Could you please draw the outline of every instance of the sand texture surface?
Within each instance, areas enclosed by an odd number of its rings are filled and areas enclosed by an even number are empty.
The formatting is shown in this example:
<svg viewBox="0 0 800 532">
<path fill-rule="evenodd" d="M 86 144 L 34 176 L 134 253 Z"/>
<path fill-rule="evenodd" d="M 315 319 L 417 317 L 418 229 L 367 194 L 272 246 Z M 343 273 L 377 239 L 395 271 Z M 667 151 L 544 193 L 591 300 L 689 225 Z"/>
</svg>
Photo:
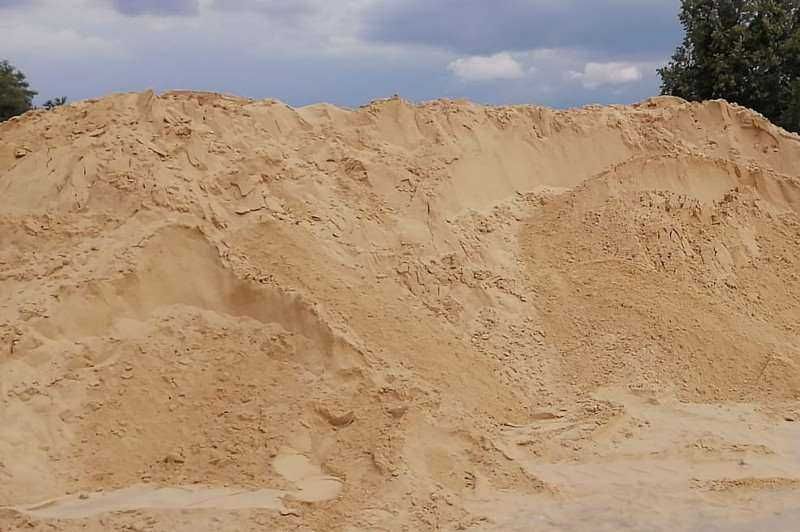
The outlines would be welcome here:
<svg viewBox="0 0 800 532">
<path fill-rule="evenodd" d="M 557 110 L 535 107 L 485 107 L 457 100 L 413 104 L 394 97 L 352 111 L 324 104 L 302 107 L 196 92 L 121 94 L 24 115 L 0 125 L 0 530 L 5 531 L 508 530 L 795 531 L 800 520 L 800 140 L 746 109 L 718 101 L 694 104 L 658 97 L 636 105 Z"/>
</svg>

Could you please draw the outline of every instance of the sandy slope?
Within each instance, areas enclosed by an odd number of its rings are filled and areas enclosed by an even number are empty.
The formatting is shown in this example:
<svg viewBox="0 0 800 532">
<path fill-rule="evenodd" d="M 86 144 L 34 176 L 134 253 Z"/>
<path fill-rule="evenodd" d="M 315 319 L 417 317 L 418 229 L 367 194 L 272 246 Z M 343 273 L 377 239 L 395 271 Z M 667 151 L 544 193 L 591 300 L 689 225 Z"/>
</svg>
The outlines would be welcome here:
<svg viewBox="0 0 800 532">
<path fill-rule="evenodd" d="M 323 104 L 302 108 L 203 93 L 120 94 L 0 123 L 0 530 L 559 530 L 794 529 L 800 508 L 800 140 L 744 109 L 721 102 L 696 104 L 661 97 L 633 106 L 558 111 L 534 107 L 488 108 L 465 102 L 437 101 L 416 106 L 395 98 L 350 111 Z"/>
</svg>

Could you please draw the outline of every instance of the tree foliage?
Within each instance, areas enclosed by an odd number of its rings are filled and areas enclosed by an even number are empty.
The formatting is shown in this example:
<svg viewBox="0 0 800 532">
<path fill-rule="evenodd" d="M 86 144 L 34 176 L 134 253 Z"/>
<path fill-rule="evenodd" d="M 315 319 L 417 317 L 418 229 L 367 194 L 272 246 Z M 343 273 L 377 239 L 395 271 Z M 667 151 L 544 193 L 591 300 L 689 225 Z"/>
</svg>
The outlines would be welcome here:
<svg viewBox="0 0 800 532">
<path fill-rule="evenodd" d="M 722 98 L 755 109 L 774 122 L 790 130 L 800 131 L 800 0 L 682 0 L 680 19 L 685 31 L 683 43 L 677 48 L 669 64 L 658 71 L 662 80 L 662 94 L 678 96 L 690 100 Z"/>
<path fill-rule="evenodd" d="M 37 93 L 29 88 L 25 75 L 6 60 L 0 61 L 0 122 L 21 114 L 31 109 L 33 98 Z"/>
<path fill-rule="evenodd" d="M 43 105 L 44 109 L 51 110 L 55 108 L 66 104 L 67 98 L 62 96 L 52 99 L 47 100 Z"/>
</svg>

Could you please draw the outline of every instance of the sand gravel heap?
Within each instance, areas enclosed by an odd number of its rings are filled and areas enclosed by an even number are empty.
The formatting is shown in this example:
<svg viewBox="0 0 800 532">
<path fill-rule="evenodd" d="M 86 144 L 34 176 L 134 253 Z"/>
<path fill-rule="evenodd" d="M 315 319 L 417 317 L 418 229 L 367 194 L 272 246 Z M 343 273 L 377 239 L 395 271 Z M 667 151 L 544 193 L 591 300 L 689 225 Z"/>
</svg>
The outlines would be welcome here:
<svg viewBox="0 0 800 532">
<path fill-rule="evenodd" d="M 776 504 L 797 523 L 800 475 L 800 293 L 800 140 L 748 110 L 721 101 L 693 104 L 666 97 L 638 104 L 559 111 L 531 106 L 485 107 L 460 100 L 413 104 L 395 97 L 351 111 L 323 104 L 294 109 L 281 103 L 190 92 L 122 94 L 25 115 L 0 126 L 0 530 L 364 530 L 636 528 L 655 520 L 666 528 L 761 519 L 746 504 L 775 516 Z M 758 522 L 777 530 L 785 522 Z"/>
</svg>

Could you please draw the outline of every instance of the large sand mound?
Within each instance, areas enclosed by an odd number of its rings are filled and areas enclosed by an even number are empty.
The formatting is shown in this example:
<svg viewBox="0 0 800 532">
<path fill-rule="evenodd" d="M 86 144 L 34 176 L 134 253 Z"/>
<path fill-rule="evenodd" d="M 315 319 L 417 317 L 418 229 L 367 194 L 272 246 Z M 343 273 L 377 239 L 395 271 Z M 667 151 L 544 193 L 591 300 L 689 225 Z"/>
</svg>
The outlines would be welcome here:
<svg viewBox="0 0 800 532">
<path fill-rule="evenodd" d="M 696 104 L 660 97 L 636 105 L 560 111 L 534 107 L 487 108 L 466 102 L 436 101 L 416 106 L 394 98 L 351 111 L 321 104 L 302 108 L 204 93 L 114 95 L 0 123 L 0 530 L 210 530 L 643 529 L 791 528 L 800 514 L 800 323 L 800 140 L 745 109 L 719 101 Z"/>
</svg>

